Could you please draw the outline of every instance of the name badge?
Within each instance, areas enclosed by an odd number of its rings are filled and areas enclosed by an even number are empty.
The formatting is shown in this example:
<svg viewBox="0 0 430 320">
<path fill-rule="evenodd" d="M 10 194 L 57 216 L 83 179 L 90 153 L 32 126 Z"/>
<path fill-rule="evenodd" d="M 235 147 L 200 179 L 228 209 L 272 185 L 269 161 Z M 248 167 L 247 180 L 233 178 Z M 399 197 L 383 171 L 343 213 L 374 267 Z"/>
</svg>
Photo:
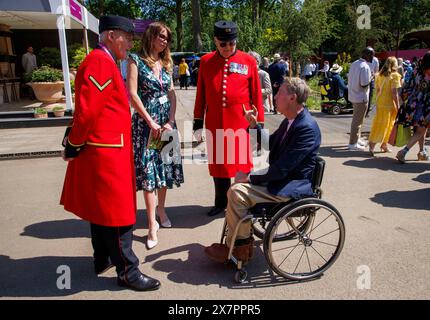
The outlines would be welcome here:
<svg viewBox="0 0 430 320">
<path fill-rule="evenodd" d="M 168 102 L 168 100 L 167 95 L 163 95 L 163 96 L 159 98 L 159 100 L 160 104 L 164 104 Z"/>
<path fill-rule="evenodd" d="M 236 63 L 232 62 L 231 64 L 230 62 L 230 72 L 235 73 L 241 74 L 243 75 L 247 75 L 248 73 L 248 66 L 246 65 Z"/>
</svg>

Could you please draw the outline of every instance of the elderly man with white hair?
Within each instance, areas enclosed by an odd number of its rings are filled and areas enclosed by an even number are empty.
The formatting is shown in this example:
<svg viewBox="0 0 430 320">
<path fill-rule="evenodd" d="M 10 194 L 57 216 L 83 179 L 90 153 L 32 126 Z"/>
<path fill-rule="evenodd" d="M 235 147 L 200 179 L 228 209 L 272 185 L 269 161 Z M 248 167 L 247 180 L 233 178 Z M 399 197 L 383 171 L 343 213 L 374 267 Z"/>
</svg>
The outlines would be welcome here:
<svg viewBox="0 0 430 320">
<path fill-rule="evenodd" d="M 262 96 L 263 101 L 263 105 L 265 112 L 271 112 L 272 110 L 272 87 L 269 74 L 265 71 L 263 70 L 259 67 L 261 63 L 261 57 L 257 52 L 251 51 L 247 53 L 255 58 L 257 62 L 259 79 L 260 80 Z"/>
</svg>

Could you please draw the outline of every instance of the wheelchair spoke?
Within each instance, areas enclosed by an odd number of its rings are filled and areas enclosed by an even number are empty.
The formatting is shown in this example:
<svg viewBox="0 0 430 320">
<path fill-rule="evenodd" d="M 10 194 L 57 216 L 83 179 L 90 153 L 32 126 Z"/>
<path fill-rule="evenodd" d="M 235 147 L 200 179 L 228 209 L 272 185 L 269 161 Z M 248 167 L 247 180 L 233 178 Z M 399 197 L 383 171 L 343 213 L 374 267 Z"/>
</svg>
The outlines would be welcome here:
<svg viewBox="0 0 430 320">
<path fill-rule="evenodd" d="M 309 235 L 310 236 L 313 231 L 314 230 L 327 220 L 331 215 L 330 213 L 327 217 L 316 226 L 312 229 L 310 230 Z"/>
<path fill-rule="evenodd" d="M 293 272 L 294 273 L 295 273 L 299 265 L 304 253 L 306 249 L 306 247 L 305 247 L 302 253 L 296 266 Z"/>
<path fill-rule="evenodd" d="M 327 264 L 327 260 L 315 249 L 312 245 L 311 248 L 324 260 Z"/>
<path fill-rule="evenodd" d="M 287 249 L 294 247 L 296 247 L 302 245 L 303 245 L 299 240 L 298 243 L 296 245 L 288 246 L 290 247 L 281 248 L 273 250 L 271 251 L 274 252 L 275 252 Z"/>
<path fill-rule="evenodd" d="M 318 238 L 313 239 L 313 241 L 317 240 L 330 234 L 339 230 L 341 229 L 338 228 L 334 230 L 327 233 L 323 235 L 318 237 Z"/>
<path fill-rule="evenodd" d="M 313 240 L 313 241 L 324 244 L 335 247 L 337 247 L 337 245 L 331 244 L 324 242 L 316 240 Z"/>
<path fill-rule="evenodd" d="M 312 270 L 309 257 L 306 247 L 305 246 L 306 256 L 308 261 L 309 271 L 310 272 L 312 272 Z"/>
<path fill-rule="evenodd" d="M 297 244 L 290 252 L 282 261 L 278 266 L 279 267 L 281 266 L 290 255 L 298 246 L 300 244 Z"/>
</svg>

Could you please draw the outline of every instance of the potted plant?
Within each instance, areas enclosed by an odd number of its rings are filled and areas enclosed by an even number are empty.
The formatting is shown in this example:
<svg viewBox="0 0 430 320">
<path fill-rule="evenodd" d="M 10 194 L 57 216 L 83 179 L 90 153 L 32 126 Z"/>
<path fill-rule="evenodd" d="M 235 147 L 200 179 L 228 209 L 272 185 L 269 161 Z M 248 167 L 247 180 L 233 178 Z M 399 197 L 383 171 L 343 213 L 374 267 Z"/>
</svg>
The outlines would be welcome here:
<svg viewBox="0 0 430 320">
<path fill-rule="evenodd" d="M 27 85 L 31 86 L 38 100 L 45 103 L 50 103 L 59 101 L 62 97 L 62 92 L 64 83 L 63 81 L 63 75 L 60 70 L 54 69 L 48 66 L 42 66 L 42 67 L 33 71 L 30 76 L 30 81 Z"/>
<path fill-rule="evenodd" d="M 46 109 L 39 107 L 40 108 L 35 108 L 34 111 L 34 117 L 37 118 L 48 118 L 48 113 Z"/>
<path fill-rule="evenodd" d="M 53 112 L 55 117 L 63 117 L 65 113 L 65 108 L 62 106 L 55 106 L 52 110 Z"/>
</svg>

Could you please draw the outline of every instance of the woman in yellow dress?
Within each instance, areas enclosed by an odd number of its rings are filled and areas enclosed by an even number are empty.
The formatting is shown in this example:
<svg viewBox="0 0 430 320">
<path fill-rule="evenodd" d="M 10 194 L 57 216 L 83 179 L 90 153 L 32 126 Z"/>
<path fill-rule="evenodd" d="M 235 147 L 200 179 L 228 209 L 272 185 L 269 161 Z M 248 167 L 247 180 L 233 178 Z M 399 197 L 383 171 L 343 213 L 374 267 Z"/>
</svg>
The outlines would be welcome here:
<svg viewBox="0 0 430 320">
<path fill-rule="evenodd" d="M 382 152 L 390 152 L 387 143 L 396 118 L 399 107 L 399 99 L 398 90 L 401 86 L 401 75 L 397 72 L 398 66 L 396 57 L 389 57 L 380 71 L 376 76 L 375 82 L 376 94 L 376 114 L 373 120 L 369 140 L 369 151 L 373 157 L 375 145 L 380 142 L 381 144 L 380 148 Z"/>
</svg>

